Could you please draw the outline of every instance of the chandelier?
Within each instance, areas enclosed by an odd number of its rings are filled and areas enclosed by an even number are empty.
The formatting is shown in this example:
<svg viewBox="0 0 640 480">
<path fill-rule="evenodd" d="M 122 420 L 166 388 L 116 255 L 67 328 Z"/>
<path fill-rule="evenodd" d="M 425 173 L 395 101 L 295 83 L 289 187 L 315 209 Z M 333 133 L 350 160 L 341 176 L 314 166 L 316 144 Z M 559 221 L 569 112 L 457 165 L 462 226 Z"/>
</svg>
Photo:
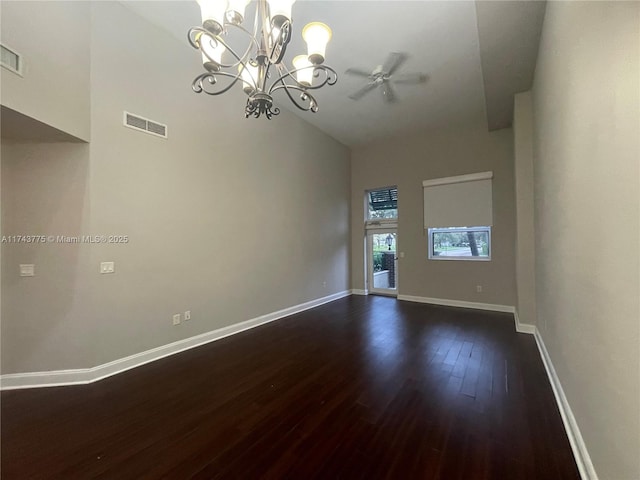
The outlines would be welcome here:
<svg viewBox="0 0 640 480">
<path fill-rule="evenodd" d="M 319 89 L 326 85 L 334 85 L 337 80 L 337 72 L 324 64 L 326 46 L 332 35 L 331 29 L 323 23 L 313 21 L 303 28 L 302 35 L 308 46 L 307 55 L 300 55 L 293 58 L 291 70 L 285 65 L 284 58 L 289 43 L 292 37 L 292 24 L 291 9 L 296 0 L 257 0 L 253 30 L 243 27 L 245 11 L 251 0 L 198 0 L 202 16 L 202 26 L 194 27 L 189 30 L 188 37 L 191 46 L 200 51 L 205 72 L 197 76 L 191 85 L 195 92 L 216 95 L 224 94 L 240 81 L 247 98 L 245 116 L 258 118 L 263 114 L 269 119 L 281 111 L 273 105 L 273 93 L 282 90 L 299 110 L 314 112 L 318 111 L 318 103 L 310 91 Z M 238 51 L 230 46 L 229 37 L 231 32 L 246 38 L 245 50 Z M 231 58 L 225 64 L 222 57 Z"/>
</svg>

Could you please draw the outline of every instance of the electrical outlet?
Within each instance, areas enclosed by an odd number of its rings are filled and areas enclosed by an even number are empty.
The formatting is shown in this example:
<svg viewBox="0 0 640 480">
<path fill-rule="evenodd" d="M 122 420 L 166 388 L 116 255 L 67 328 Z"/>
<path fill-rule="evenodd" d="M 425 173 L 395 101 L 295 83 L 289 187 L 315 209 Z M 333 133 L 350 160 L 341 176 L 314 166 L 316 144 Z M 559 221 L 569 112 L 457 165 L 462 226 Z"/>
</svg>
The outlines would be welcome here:
<svg viewBox="0 0 640 480">
<path fill-rule="evenodd" d="M 477 285 L 476 288 L 477 293 L 481 293 L 482 291 L 482 285 Z"/>
<path fill-rule="evenodd" d="M 191 319 L 191 314 L 190 310 L 184 312 L 184 320 L 187 321 Z"/>
<path fill-rule="evenodd" d="M 33 276 L 35 275 L 35 265 L 33 264 L 21 264 L 19 265 L 20 271 L 20 276 L 24 277 Z"/>
<path fill-rule="evenodd" d="M 174 326 L 180 324 L 181 322 L 181 315 L 179 314 L 174 314 L 173 317 L 173 324 Z"/>
<path fill-rule="evenodd" d="M 115 272 L 115 263 L 113 262 L 101 262 L 100 265 L 100 273 L 103 274 L 110 274 Z"/>
</svg>

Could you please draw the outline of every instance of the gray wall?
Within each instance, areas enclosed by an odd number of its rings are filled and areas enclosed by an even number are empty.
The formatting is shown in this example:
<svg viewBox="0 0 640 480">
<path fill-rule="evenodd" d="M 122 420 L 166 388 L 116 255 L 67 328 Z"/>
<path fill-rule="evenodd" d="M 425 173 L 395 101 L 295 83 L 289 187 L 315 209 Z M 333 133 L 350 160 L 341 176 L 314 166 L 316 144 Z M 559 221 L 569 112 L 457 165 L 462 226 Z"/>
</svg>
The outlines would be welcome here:
<svg viewBox="0 0 640 480">
<path fill-rule="evenodd" d="M 534 214 L 533 146 L 533 124 L 532 97 L 530 91 L 516 94 L 514 98 L 514 113 L 513 122 L 514 144 L 514 177 L 516 216 L 516 275 L 517 297 L 517 311 L 520 323 L 532 325 L 536 325 L 535 282 L 535 237 Z"/>
<path fill-rule="evenodd" d="M 639 179 L 640 151 L 640 70 L 640 4 L 636 2 L 548 2 L 533 91 L 536 242 L 536 280 L 538 325 L 599 477 L 604 480 L 640 479 L 639 453 L 640 449 L 640 331 Z"/>
<path fill-rule="evenodd" d="M 24 66 L 22 78 L 1 67 L 0 72 L 1 91 L 0 100 L 3 105 L 83 140 L 89 140 L 90 128 L 89 67 L 90 3 L 82 1 L 1 1 L 1 42 L 22 55 Z"/>
<path fill-rule="evenodd" d="M 76 244 L 18 244 L 4 243 L 2 247 L 2 373 L 92 366 L 94 342 L 89 285 L 90 273 L 97 271 L 88 264 L 89 245 Z M 88 232 L 89 202 L 88 172 L 90 163 L 88 145 L 71 143 L 20 144 L 2 141 L 2 158 L 2 235 L 73 235 Z M 21 263 L 36 264 L 36 277 L 19 277 L 19 267 Z"/>
<path fill-rule="evenodd" d="M 116 2 L 94 2 L 91 7 L 91 144 L 21 144 L 2 142 L 2 231 L 4 235 L 38 232 L 56 234 L 129 235 L 129 243 L 122 245 L 86 245 L 2 246 L 2 373 L 8 373 L 89 367 L 348 289 L 349 243 L 349 153 L 346 148 L 285 110 L 275 119 L 243 119 L 243 92 L 217 98 L 193 94 L 189 84 L 201 68 L 197 53 L 181 42 L 140 18 Z M 126 110 L 170 125 L 167 141 L 122 127 L 122 110 Z M 37 275 L 31 278 L 18 278 L 18 263 L 35 263 Z M 174 328 L 171 316 L 191 309 L 193 319 Z M 100 261 L 116 261 L 115 275 L 98 275 Z"/>
<path fill-rule="evenodd" d="M 515 220 L 513 178 L 513 142 L 510 128 L 488 133 L 485 121 L 479 121 L 471 125 L 432 131 L 419 135 L 378 142 L 352 151 L 351 196 L 352 214 L 351 218 L 352 240 L 352 288 L 365 289 L 364 266 L 364 196 L 366 190 L 393 185 L 398 185 L 398 250 L 405 253 L 405 257 L 398 260 L 399 294 L 445 299 L 507 305 L 515 305 Z M 493 189 L 494 223 L 492 234 L 492 260 L 488 262 L 458 261 L 436 261 L 427 259 L 427 238 L 423 226 L 423 180 L 479 172 L 494 171 Z M 476 285 L 483 285 L 482 293 L 476 293 Z"/>
</svg>

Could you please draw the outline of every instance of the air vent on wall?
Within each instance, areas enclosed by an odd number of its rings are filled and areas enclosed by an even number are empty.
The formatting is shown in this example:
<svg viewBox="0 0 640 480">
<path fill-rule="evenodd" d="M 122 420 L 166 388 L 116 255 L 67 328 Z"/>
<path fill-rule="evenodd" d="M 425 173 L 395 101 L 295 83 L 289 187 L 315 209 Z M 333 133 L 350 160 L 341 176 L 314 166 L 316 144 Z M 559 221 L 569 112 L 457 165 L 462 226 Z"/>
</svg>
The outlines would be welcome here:
<svg viewBox="0 0 640 480">
<path fill-rule="evenodd" d="M 165 125 L 145 118 L 125 111 L 123 122 L 124 126 L 156 136 L 164 138 L 168 138 L 168 127 Z"/>
<path fill-rule="evenodd" d="M 5 68 L 19 75 L 22 75 L 22 58 L 20 54 L 4 45 L 0 45 L 1 54 L 0 61 L 0 65 Z"/>
</svg>

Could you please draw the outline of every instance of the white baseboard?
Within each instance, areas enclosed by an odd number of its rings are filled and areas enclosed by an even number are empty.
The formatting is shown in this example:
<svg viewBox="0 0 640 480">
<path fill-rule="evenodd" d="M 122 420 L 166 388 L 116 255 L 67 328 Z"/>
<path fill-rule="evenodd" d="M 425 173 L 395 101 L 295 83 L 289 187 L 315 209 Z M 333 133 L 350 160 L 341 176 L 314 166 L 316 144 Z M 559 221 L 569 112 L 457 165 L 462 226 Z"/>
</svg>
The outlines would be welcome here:
<svg viewBox="0 0 640 480">
<path fill-rule="evenodd" d="M 550 382 L 572 450 L 578 469 L 583 480 L 599 480 L 578 426 L 553 365 L 538 329 L 535 325 L 520 323 L 516 308 L 512 306 L 488 304 L 454 300 L 450 300 L 404 295 L 399 295 L 397 299 L 401 300 L 432 304 L 504 312 L 510 312 L 514 313 L 514 319 L 517 332 L 534 335 L 544 366 L 549 378 Z"/>
<path fill-rule="evenodd" d="M 0 376 L 0 390 L 9 390 L 29 388 L 52 387 L 87 384 L 92 382 L 92 368 L 86 369 L 75 369 L 51 371 L 39 372 L 31 372 L 12 374 L 5 374 Z"/>
<path fill-rule="evenodd" d="M 583 480 L 599 480 L 581 433 L 564 392 L 543 340 L 537 328 L 534 327 L 535 331 L 535 339 L 553 391 L 561 416 L 574 456 L 578 469 Z"/>
<path fill-rule="evenodd" d="M 368 290 L 366 289 L 352 289 L 351 292 L 355 295 L 368 295 Z"/>
<path fill-rule="evenodd" d="M 292 315 L 353 294 L 366 295 L 368 291 L 355 289 L 340 292 L 265 315 L 149 350 L 91 368 L 14 374 L 7 374 L 0 376 L 0 390 L 6 390 L 88 384 L 177 353 Z M 511 306 L 403 295 L 399 295 L 397 300 L 502 312 L 514 313 L 517 331 L 534 335 L 542 360 L 546 370 L 582 480 L 599 480 L 578 426 L 540 333 L 534 325 L 520 324 L 515 307 Z"/>
<path fill-rule="evenodd" d="M 88 384 L 177 353 L 274 321 L 318 306 L 351 295 L 351 291 L 347 290 L 301 304 L 235 324 L 155 348 L 91 368 L 40 372 L 31 372 L 15 374 L 7 374 L 0 376 L 0 389 L 3 390 Z"/>
<path fill-rule="evenodd" d="M 515 311 L 515 306 L 492 304 L 455 300 L 443 299 L 406 295 L 398 295 L 398 300 L 432 304 L 446 306 L 458 307 L 492 311 L 514 313 Z"/>
<path fill-rule="evenodd" d="M 535 333 L 536 329 L 535 325 L 525 324 L 520 323 L 516 308 L 514 306 L 473 302 L 457 300 L 440 299 L 436 298 L 424 297 L 405 295 L 399 295 L 398 300 L 410 301 L 415 302 L 447 306 L 476 309 L 509 313 L 513 313 L 516 331 L 520 333 L 533 334 Z"/>
<path fill-rule="evenodd" d="M 534 325 L 521 323 L 519 319 L 517 308 L 514 312 L 514 316 L 516 328 L 516 331 L 520 333 L 533 334 L 531 335 L 535 334 L 536 330 L 536 326 Z"/>
</svg>

